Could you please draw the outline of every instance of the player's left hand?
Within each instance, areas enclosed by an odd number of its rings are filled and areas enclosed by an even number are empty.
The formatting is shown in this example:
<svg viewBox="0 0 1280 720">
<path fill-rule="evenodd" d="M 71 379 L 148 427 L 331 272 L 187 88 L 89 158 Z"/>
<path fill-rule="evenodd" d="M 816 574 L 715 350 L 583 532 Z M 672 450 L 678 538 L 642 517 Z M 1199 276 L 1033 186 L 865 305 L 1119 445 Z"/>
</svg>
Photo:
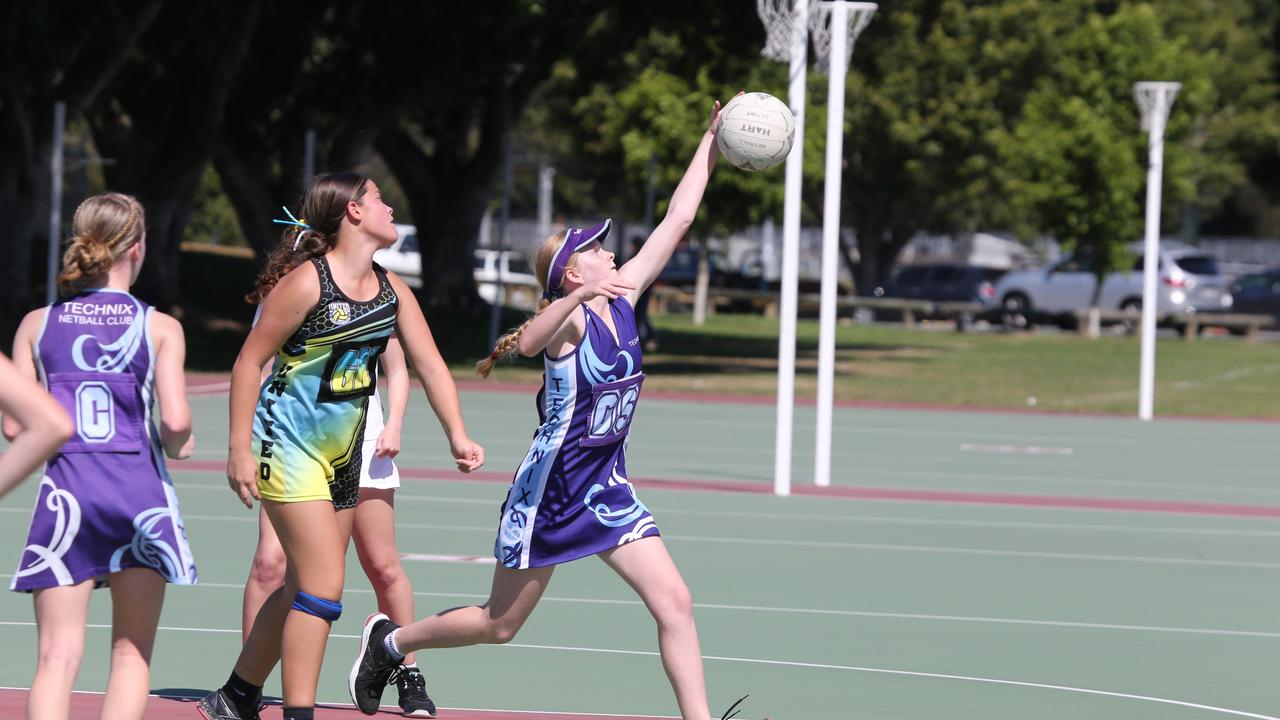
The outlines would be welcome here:
<svg viewBox="0 0 1280 720">
<path fill-rule="evenodd" d="M 469 473 L 483 466 L 485 459 L 484 448 L 464 436 L 450 442 L 451 451 L 458 469 L 464 473 Z"/>
<path fill-rule="evenodd" d="M 376 443 L 375 456 L 382 458 L 395 458 L 399 453 L 401 449 L 401 431 L 399 426 L 391 423 L 388 423 L 379 435 Z"/>
</svg>

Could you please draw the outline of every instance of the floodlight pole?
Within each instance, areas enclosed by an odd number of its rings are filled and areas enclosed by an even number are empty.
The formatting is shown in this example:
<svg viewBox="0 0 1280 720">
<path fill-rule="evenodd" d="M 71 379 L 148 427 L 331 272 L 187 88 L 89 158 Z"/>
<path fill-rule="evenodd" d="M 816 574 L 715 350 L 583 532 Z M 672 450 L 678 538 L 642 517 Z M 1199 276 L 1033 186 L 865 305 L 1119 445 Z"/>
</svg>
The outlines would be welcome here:
<svg viewBox="0 0 1280 720">
<path fill-rule="evenodd" d="M 1157 288 L 1159 256 L 1159 243 L 1164 145 L 1163 140 L 1167 116 L 1180 85 L 1176 83 L 1135 83 L 1135 94 L 1144 115 L 1143 121 L 1147 128 L 1149 149 L 1145 222 L 1141 332 L 1139 419 L 1149 422 L 1153 417 L 1155 355 L 1155 328 L 1158 311 Z M 1149 94 L 1151 102 L 1149 106 L 1142 103 L 1144 94 Z"/>
<path fill-rule="evenodd" d="M 780 324 L 774 493 L 779 496 L 790 496 L 792 454 L 799 250 L 800 212 L 806 79 L 809 0 L 793 0 L 793 20 L 789 59 L 789 104 L 794 120 L 795 140 L 786 161 L 780 311 Z"/>
<path fill-rule="evenodd" d="M 836 330 L 842 171 L 843 167 L 843 128 L 848 47 L 856 38 L 849 38 L 848 21 L 850 6 L 855 4 L 838 0 L 830 4 L 829 86 L 828 90 L 823 233 L 820 307 L 815 466 L 814 482 L 816 486 L 829 486 L 831 478 L 831 454 L 834 390 L 835 341 Z M 874 4 L 868 9 L 857 3 L 862 12 L 875 12 Z"/>
</svg>

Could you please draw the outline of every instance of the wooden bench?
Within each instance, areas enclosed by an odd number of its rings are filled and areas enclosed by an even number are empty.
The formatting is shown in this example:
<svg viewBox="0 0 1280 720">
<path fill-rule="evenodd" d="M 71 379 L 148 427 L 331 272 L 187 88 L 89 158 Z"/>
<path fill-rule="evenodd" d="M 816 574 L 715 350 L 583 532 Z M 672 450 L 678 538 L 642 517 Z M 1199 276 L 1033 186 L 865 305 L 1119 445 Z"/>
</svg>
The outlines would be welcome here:
<svg viewBox="0 0 1280 720">
<path fill-rule="evenodd" d="M 1184 316 L 1181 321 L 1183 337 L 1189 342 L 1193 342 L 1203 327 L 1220 327 L 1228 329 L 1232 334 L 1244 336 L 1245 340 L 1252 341 L 1256 339 L 1258 331 L 1263 327 L 1268 327 L 1274 325 L 1274 319 L 1271 315 L 1236 313 L 1201 313 Z"/>
<path fill-rule="evenodd" d="M 1236 313 L 1201 313 L 1192 315 L 1176 314 L 1159 314 L 1156 319 L 1157 325 L 1171 325 L 1178 328 L 1183 338 L 1192 343 L 1205 327 L 1222 327 L 1249 340 L 1255 339 L 1260 328 L 1274 325 L 1274 318 L 1268 315 Z M 1141 321 L 1141 312 L 1136 310 L 1100 310 L 1098 314 L 1101 323 L 1113 323 L 1130 322 L 1135 329 L 1139 326 Z M 1076 327 L 1079 334 L 1087 334 L 1089 309 L 1075 310 Z"/>
</svg>

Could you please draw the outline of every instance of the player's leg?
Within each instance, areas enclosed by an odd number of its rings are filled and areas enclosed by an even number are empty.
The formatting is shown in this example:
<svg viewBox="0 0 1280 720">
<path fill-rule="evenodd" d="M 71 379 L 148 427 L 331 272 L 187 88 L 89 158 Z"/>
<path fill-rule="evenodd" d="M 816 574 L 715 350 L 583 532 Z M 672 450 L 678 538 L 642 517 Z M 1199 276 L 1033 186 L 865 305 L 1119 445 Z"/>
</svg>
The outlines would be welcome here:
<svg viewBox="0 0 1280 720">
<path fill-rule="evenodd" d="M 352 535 L 360 563 L 375 592 L 378 610 L 398 624 L 406 625 L 413 622 L 415 615 L 413 590 L 400 559 L 396 542 L 394 504 L 395 490 L 362 487 L 356 508 Z M 406 655 L 405 664 L 411 664 L 414 659 L 412 653 Z"/>
<path fill-rule="evenodd" d="M 701 652 L 693 616 L 691 595 L 660 537 L 653 536 L 634 541 L 600 554 L 601 559 L 624 579 L 639 595 L 657 622 L 660 655 L 666 672 L 675 692 L 682 716 L 687 720 L 705 720 L 710 717 L 706 694 Z"/>
<path fill-rule="evenodd" d="M 68 718 L 71 690 L 83 656 L 85 628 L 90 597 L 95 582 L 91 579 L 75 585 L 34 590 L 34 604 L 38 638 L 38 663 L 27 702 L 26 717 L 30 720 L 41 718 Z"/>
<path fill-rule="evenodd" d="M 314 707 L 316 689 L 331 623 L 341 611 L 341 599 L 344 580 L 345 550 L 349 540 L 354 513 L 351 509 L 336 511 L 330 501 L 284 503 L 265 501 L 264 505 L 286 554 L 292 578 L 297 583 L 297 593 L 289 599 L 291 608 L 284 619 L 281 641 L 281 670 L 284 707 Z"/>
<path fill-rule="evenodd" d="M 244 592 L 242 606 L 242 643 L 247 641 L 255 619 L 268 597 L 284 585 L 286 560 L 284 553 L 274 529 L 265 512 L 260 510 L 258 526 L 259 531 L 258 540 Z"/>
<path fill-rule="evenodd" d="M 148 568 L 130 568 L 110 575 L 113 617 L 112 628 L 112 643 L 109 678 L 100 720 L 136 720 L 142 717 L 147 705 L 149 689 L 149 667 L 165 592 L 165 579 L 157 572 Z"/>
<path fill-rule="evenodd" d="M 366 622 L 359 651 L 349 677 L 349 691 L 354 703 L 367 714 L 375 713 L 388 678 L 400 661 L 400 654 L 431 648 L 459 647 L 485 643 L 496 644 L 509 642 L 528 618 L 548 585 L 555 566 L 518 570 L 499 566 L 495 570 L 489 599 L 483 605 L 450 608 L 399 629 L 381 613 L 371 616 Z"/>
</svg>

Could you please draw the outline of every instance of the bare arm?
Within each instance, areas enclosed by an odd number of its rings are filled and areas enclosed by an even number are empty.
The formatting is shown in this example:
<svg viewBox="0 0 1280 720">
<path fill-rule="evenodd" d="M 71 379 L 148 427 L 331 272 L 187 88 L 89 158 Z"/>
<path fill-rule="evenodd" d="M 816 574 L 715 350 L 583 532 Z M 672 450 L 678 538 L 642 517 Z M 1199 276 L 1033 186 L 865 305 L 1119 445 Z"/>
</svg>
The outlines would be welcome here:
<svg viewBox="0 0 1280 720">
<path fill-rule="evenodd" d="M 441 356 L 416 298 L 402 280 L 392 272 L 387 274 L 400 300 L 397 323 L 397 334 L 410 363 L 422 382 L 430 404 L 445 432 L 458 468 L 464 472 L 469 472 L 483 466 L 485 450 L 468 438 L 463 421 L 456 386 L 446 364 Z"/>
<path fill-rule="evenodd" d="M 15 363 L 0 354 L 0 409 L 3 413 L 4 435 L 12 443 L 0 457 L 0 498 L 6 494 L 60 447 L 71 435 L 74 429 L 70 419 L 60 405 L 38 384 L 32 357 L 31 344 L 43 315 L 43 310 L 29 313 L 20 326 L 15 338 Z"/>
<path fill-rule="evenodd" d="M 634 257 L 620 268 L 619 274 L 635 287 L 626 294 L 632 304 L 653 282 L 669 260 L 676 246 L 694 222 L 707 184 L 719 156 L 714 130 L 720 110 L 720 104 L 717 100 L 713 105 L 709 124 L 685 173 L 673 194 L 666 215 Z"/>
<path fill-rule="evenodd" d="M 151 332 L 157 346 L 156 375 L 156 386 L 161 415 L 160 431 L 162 444 L 167 457 L 174 459 L 185 459 L 191 456 L 194 447 L 191 412 L 186 394 L 184 369 L 185 359 L 185 338 L 182 326 L 175 318 L 161 312 L 153 312 L 151 319 Z"/>
<path fill-rule="evenodd" d="M 389 340 L 387 348 L 380 359 L 381 369 L 387 380 L 388 387 L 387 400 L 388 416 L 383 430 L 378 439 L 375 454 L 381 457 L 395 457 L 401 449 L 401 438 L 404 417 L 407 407 L 410 383 L 404 352 L 397 338 L 393 337 Z"/>
<path fill-rule="evenodd" d="M 624 295 L 635 290 L 633 285 L 615 271 L 595 283 L 579 287 L 568 295 L 557 299 L 537 314 L 521 332 L 518 342 L 518 352 L 527 357 L 534 357 L 549 347 L 553 348 L 553 355 L 563 354 L 564 346 L 576 344 L 585 330 L 585 321 L 582 314 L 575 312 L 579 306 L 600 295 L 613 299 Z"/>
<path fill-rule="evenodd" d="M 317 304 L 320 292 L 319 280 L 312 263 L 304 263 L 281 279 L 264 301 L 260 317 L 251 330 L 233 366 L 230 393 L 230 425 L 228 467 L 227 472 L 229 485 L 247 507 L 253 507 L 252 499 L 257 498 L 257 463 L 251 446 L 253 421 L 262 374 L 262 368 L 301 324 L 307 313 Z"/>
</svg>

